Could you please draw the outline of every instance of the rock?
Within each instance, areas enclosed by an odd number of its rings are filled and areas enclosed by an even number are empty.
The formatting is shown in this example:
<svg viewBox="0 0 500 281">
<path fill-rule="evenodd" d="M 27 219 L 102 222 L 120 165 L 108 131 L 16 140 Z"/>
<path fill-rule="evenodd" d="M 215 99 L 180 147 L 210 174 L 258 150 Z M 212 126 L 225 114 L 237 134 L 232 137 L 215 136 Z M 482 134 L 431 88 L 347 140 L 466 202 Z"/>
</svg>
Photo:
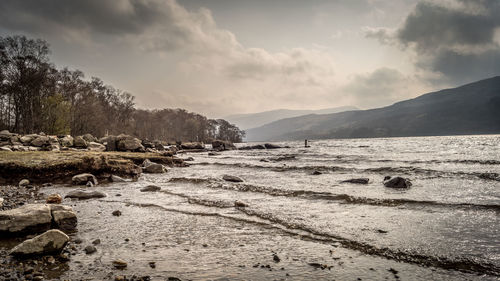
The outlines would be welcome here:
<svg viewBox="0 0 500 281">
<path fill-rule="evenodd" d="M 155 192 L 161 190 L 161 187 L 154 185 L 149 185 L 140 189 L 141 192 Z"/>
<path fill-rule="evenodd" d="M 208 156 L 217 156 L 222 154 L 215 152 L 214 152 L 210 152 L 209 151 Z"/>
<path fill-rule="evenodd" d="M 58 228 L 64 231 L 71 231 L 77 228 L 77 217 L 75 213 L 71 207 L 57 204 L 59 205 L 50 205 L 52 218 L 52 224 Z"/>
<path fill-rule="evenodd" d="M 51 204 L 60 204 L 62 201 L 62 196 L 59 194 L 52 194 L 48 196 L 46 200 L 46 203 Z"/>
<path fill-rule="evenodd" d="M 90 182 L 94 185 L 97 185 L 98 183 L 97 178 L 93 175 L 89 173 L 84 173 L 82 174 L 81 174 L 73 176 L 72 181 L 73 185 L 85 185 L 88 183 L 86 182 Z"/>
<path fill-rule="evenodd" d="M 25 145 L 29 145 L 37 136 L 38 138 L 38 135 L 26 135 L 19 138 L 19 139 L 21 143 Z"/>
<path fill-rule="evenodd" d="M 212 142 L 212 148 L 215 150 L 223 151 L 224 150 L 235 150 L 236 148 L 236 147 L 232 142 L 228 141 L 218 140 L 216 140 Z"/>
<path fill-rule="evenodd" d="M 150 262 L 148 263 L 150 267 L 154 269 L 155 267 L 156 269 L 156 263 L 154 262 Z"/>
<path fill-rule="evenodd" d="M 122 214 L 120 210 L 116 210 L 112 212 L 112 215 L 115 216 L 121 216 L 121 214 Z"/>
<path fill-rule="evenodd" d="M 102 144 L 95 142 L 89 142 L 88 145 L 88 149 L 91 151 L 97 151 L 101 152 L 106 151 L 106 146 Z"/>
<path fill-rule="evenodd" d="M 3 151 L 12 152 L 12 149 L 10 147 L 6 146 L 2 146 L 1 148 L 0 146 L 0 151 Z"/>
<path fill-rule="evenodd" d="M 59 143 L 64 147 L 71 147 L 73 146 L 73 142 L 74 140 L 72 136 L 68 135 L 66 135 L 59 139 Z"/>
<path fill-rule="evenodd" d="M 143 172 L 148 173 L 163 173 L 167 172 L 167 170 L 162 164 L 152 163 L 143 169 Z"/>
<path fill-rule="evenodd" d="M 92 246 L 93 245 L 89 245 L 85 247 L 84 250 L 87 255 L 91 254 L 97 251 L 96 247 Z"/>
<path fill-rule="evenodd" d="M 101 198 L 106 197 L 106 194 L 102 192 L 96 191 L 92 191 L 76 190 L 72 190 L 74 191 L 70 191 L 65 197 L 66 198 L 76 198 L 81 200 L 95 198 Z"/>
<path fill-rule="evenodd" d="M 248 146 L 244 146 L 237 149 L 242 150 L 252 150 L 256 149 L 261 150 L 266 149 L 266 147 L 264 145 L 260 144 L 258 145 Z"/>
<path fill-rule="evenodd" d="M 74 138 L 73 142 L 73 146 L 79 148 L 87 148 L 88 146 L 88 144 L 82 136 L 78 136 Z"/>
<path fill-rule="evenodd" d="M 86 184 L 86 187 L 92 187 L 95 185 L 90 181 L 89 180 Z"/>
<path fill-rule="evenodd" d="M 204 149 L 205 147 L 203 143 L 201 142 L 186 142 L 188 143 L 183 143 L 181 144 L 181 148 L 185 150 L 200 149 Z"/>
<path fill-rule="evenodd" d="M 224 175 L 223 178 L 223 180 L 231 182 L 242 182 L 244 181 L 240 178 L 235 176 L 228 175 Z"/>
<path fill-rule="evenodd" d="M 412 184 L 409 179 L 404 178 L 400 177 L 394 177 L 384 181 L 384 185 L 385 187 L 394 188 L 408 188 L 413 185 Z"/>
<path fill-rule="evenodd" d="M 31 239 L 26 240 L 9 251 L 11 255 L 35 255 L 52 253 L 61 251 L 70 239 L 66 234 L 59 230 L 53 229 L 48 231 Z"/>
<path fill-rule="evenodd" d="M 148 159 L 145 159 L 142 164 L 141 167 L 144 168 L 145 168 L 153 164 L 156 164 Z"/>
<path fill-rule="evenodd" d="M 124 261 L 120 259 L 116 259 L 118 260 L 114 260 L 112 263 L 113 266 L 118 269 L 123 269 L 127 267 L 127 262 Z"/>
<path fill-rule="evenodd" d="M 126 182 L 126 180 L 125 179 L 115 175 L 111 175 L 110 177 L 110 181 L 113 182 Z"/>
<path fill-rule="evenodd" d="M 274 262 L 279 263 L 281 260 L 277 254 L 273 253 L 273 258 Z"/>
<path fill-rule="evenodd" d="M 82 138 L 88 143 L 92 142 L 96 142 L 98 141 L 97 138 L 94 137 L 94 136 L 89 133 L 82 135 Z"/>
<path fill-rule="evenodd" d="M 283 148 L 283 147 L 273 144 L 267 143 L 263 145 L 266 147 L 264 148 L 269 149 L 276 149 Z"/>
<path fill-rule="evenodd" d="M 61 150 L 61 146 L 60 148 L 59 144 L 50 144 L 49 146 L 45 147 L 45 150 L 48 151 L 59 151 Z"/>
<path fill-rule="evenodd" d="M 369 182 L 369 178 L 352 178 L 354 179 L 350 179 L 342 181 L 341 182 L 341 183 L 345 183 L 362 184 L 368 184 Z"/>
<path fill-rule="evenodd" d="M 117 151 L 117 136 L 115 136 L 109 135 L 111 136 L 107 136 L 100 139 L 99 140 L 100 143 L 106 146 L 106 151 Z"/>
<path fill-rule="evenodd" d="M 101 240 L 99 239 L 94 239 L 96 240 L 92 241 L 92 244 L 95 245 L 99 245 L 101 242 Z"/>
<path fill-rule="evenodd" d="M 41 147 L 44 146 L 49 145 L 49 137 L 45 136 L 39 136 L 37 137 L 31 141 L 31 146 L 37 147 Z"/>
<path fill-rule="evenodd" d="M 237 199 L 234 203 L 235 207 L 247 207 L 249 206 L 245 203 L 238 200 Z"/>
<path fill-rule="evenodd" d="M 182 160 L 184 161 L 192 161 L 196 160 L 192 157 L 188 157 L 184 159 Z"/>
<path fill-rule="evenodd" d="M 3 205 L 4 199 L 0 197 L 0 208 L 4 206 Z"/>
<path fill-rule="evenodd" d="M 117 144 L 116 142 L 117 150 L 120 151 L 144 151 L 145 149 L 142 145 L 141 141 L 138 139 L 128 135 L 119 135 L 117 138 Z"/>
<path fill-rule="evenodd" d="M 0 211 L 0 233 L 34 233 L 49 230 L 52 225 L 64 230 L 72 230 L 76 227 L 77 221 L 76 216 L 71 207 L 60 205 L 34 204 L 28 204 L 18 208 L 4 211 Z"/>
<path fill-rule="evenodd" d="M 27 187 L 30 183 L 31 182 L 27 179 L 23 179 L 19 182 L 18 186 L 21 187 Z"/>
<path fill-rule="evenodd" d="M 28 204 L 15 209 L 0 211 L 0 233 L 6 232 L 7 233 L 16 233 L 20 232 L 27 233 L 31 233 L 45 231 L 49 229 L 52 221 L 52 217 L 50 207 L 49 205 L 41 204 Z"/>
<path fill-rule="evenodd" d="M 316 170 L 312 172 L 312 175 L 320 175 L 323 173 L 321 172 Z"/>
</svg>

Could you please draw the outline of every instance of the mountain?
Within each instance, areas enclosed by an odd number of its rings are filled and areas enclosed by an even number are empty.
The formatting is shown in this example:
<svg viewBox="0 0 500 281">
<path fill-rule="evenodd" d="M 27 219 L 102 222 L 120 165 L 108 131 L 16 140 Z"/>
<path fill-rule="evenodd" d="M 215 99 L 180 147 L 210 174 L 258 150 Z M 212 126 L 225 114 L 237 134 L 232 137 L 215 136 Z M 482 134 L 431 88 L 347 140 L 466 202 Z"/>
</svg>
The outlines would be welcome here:
<svg viewBox="0 0 500 281">
<path fill-rule="evenodd" d="M 332 114 L 315 114 L 279 120 L 254 129 L 247 130 L 246 141 L 285 140 L 332 138 L 395 137 L 406 136 L 460 135 L 467 134 L 485 134 L 500 133 L 500 75 L 492 78 L 483 80 L 452 89 L 447 89 L 422 95 L 416 98 L 399 102 L 387 107 L 368 110 L 350 111 Z"/>
<path fill-rule="evenodd" d="M 258 127 L 277 120 L 305 115 L 312 114 L 327 114 L 340 112 L 350 110 L 356 110 L 357 108 L 350 106 L 345 106 L 341 107 L 331 108 L 319 110 L 295 110 L 281 109 L 257 113 L 247 114 L 240 114 L 227 116 L 222 118 L 237 126 L 241 129 L 246 129 Z"/>
</svg>

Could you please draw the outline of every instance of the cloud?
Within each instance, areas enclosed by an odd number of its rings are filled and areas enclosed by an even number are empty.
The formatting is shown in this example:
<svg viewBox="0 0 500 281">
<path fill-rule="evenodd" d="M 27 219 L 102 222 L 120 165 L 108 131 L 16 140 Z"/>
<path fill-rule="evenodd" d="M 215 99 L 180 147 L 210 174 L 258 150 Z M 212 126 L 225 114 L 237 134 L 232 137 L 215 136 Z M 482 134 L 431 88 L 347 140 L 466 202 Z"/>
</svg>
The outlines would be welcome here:
<svg viewBox="0 0 500 281">
<path fill-rule="evenodd" d="M 396 44 L 405 49 L 412 49 L 415 53 L 415 65 L 422 69 L 440 74 L 451 82 L 456 83 L 463 83 L 500 74 L 500 45 L 497 39 L 500 22 L 500 1 L 494 0 L 449 0 L 447 1 L 422 1 L 417 4 L 414 9 L 406 18 L 402 26 L 394 32 L 390 32 L 386 29 L 380 28 L 369 28 L 365 30 L 365 37 L 378 39 L 383 44 Z"/>
<path fill-rule="evenodd" d="M 369 73 L 353 75 L 352 81 L 342 88 L 345 92 L 349 93 L 352 99 L 357 101 L 359 106 L 363 108 L 374 108 L 391 104 L 398 101 L 423 93 L 427 88 L 422 85 L 418 80 L 418 79 L 407 76 L 395 69 L 384 67 Z"/>
</svg>

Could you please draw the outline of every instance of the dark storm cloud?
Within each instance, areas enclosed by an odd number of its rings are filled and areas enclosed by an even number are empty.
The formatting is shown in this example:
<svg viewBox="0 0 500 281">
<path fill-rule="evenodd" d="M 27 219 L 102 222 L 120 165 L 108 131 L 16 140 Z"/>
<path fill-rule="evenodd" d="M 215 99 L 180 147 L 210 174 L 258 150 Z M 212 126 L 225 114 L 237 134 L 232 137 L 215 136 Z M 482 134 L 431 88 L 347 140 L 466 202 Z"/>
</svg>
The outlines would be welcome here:
<svg viewBox="0 0 500 281">
<path fill-rule="evenodd" d="M 496 75 L 500 74 L 500 44 L 498 36 L 500 35 L 500 0 L 458 0 L 456 1 L 425 1 L 419 2 L 405 20 L 403 25 L 399 29 L 391 31 L 383 28 L 369 28 L 365 31 L 366 37 L 378 39 L 382 44 L 397 44 L 405 48 L 413 48 L 416 52 L 416 65 L 422 69 L 443 74 L 450 82 L 461 83 Z"/>
<path fill-rule="evenodd" d="M 137 33 L 143 31 L 146 27 L 159 20 L 164 14 L 164 5 L 160 7 L 157 2 L 132 0 L 126 1 L 94 0 L 77 1 L 57 0 L 37 1 L 39 0 L 2 0 L 0 3 L 0 23 L 3 28 L 16 31 L 41 32 L 49 32 L 55 27 L 69 28 L 79 30 L 85 30 L 108 34 L 124 34 Z"/>
</svg>

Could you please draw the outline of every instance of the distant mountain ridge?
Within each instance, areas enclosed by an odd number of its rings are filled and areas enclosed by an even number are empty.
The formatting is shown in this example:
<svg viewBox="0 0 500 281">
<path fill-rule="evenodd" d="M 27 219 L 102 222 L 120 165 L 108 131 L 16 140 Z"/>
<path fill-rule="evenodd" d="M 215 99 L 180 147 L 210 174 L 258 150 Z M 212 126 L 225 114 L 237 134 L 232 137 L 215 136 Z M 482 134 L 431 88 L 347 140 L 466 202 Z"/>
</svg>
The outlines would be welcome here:
<svg viewBox="0 0 500 281">
<path fill-rule="evenodd" d="M 246 141 L 283 140 L 334 138 L 391 137 L 416 136 L 447 135 L 480 134 L 487 134 L 500 133 L 500 76 L 491 78 L 468 84 L 460 87 L 442 90 L 425 94 L 413 99 L 402 101 L 386 107 L 368 110 L 349 111 L 332 114 L 315 114 L 279 120 L 254 129 L 247 130 Z"/>
<path fill-rule="evenodd" d="M 279 109 L 275 110 L 256 113 L 244 114 L 239 114 L 227 116 L 222 118 L 237 126 L 241 129 L 248 129 L 258 127 L 281 119 L 301 116 L 311 114 L 325 114 L 336 113 L 349 110 L 356 110 L 356 107 L 348 106 L 342 106 L 344 107 L 339 107 L 323 109 L 319 110 L 299 110 Z"/>
</svg>

